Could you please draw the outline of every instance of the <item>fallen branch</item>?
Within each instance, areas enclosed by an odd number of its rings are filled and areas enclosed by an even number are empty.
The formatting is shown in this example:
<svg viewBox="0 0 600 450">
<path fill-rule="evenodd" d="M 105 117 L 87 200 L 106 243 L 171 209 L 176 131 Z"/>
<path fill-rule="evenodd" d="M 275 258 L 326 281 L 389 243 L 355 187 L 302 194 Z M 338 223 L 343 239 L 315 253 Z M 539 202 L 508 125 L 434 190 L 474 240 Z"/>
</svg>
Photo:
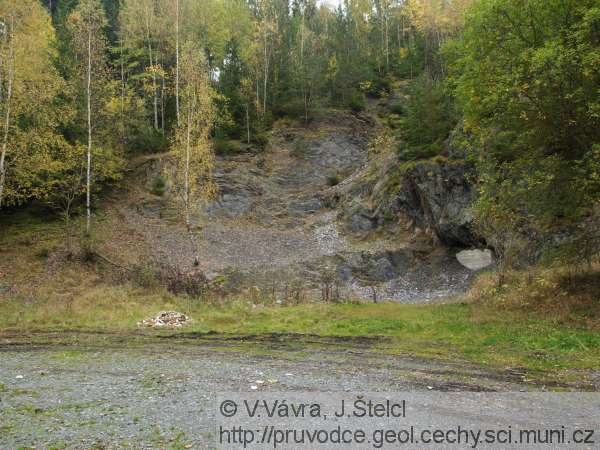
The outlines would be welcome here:
<svg viewBox="0 0 600 450">
<path fill-rule="evenodd" d="M 113 261 L 108 258 L 97 252 L 94 252 L 93 255 L 115 267 L 122 269 L 129 272 L 134 272 L 134 270 L 125 266 L 119 264 Z"/>
</svg>

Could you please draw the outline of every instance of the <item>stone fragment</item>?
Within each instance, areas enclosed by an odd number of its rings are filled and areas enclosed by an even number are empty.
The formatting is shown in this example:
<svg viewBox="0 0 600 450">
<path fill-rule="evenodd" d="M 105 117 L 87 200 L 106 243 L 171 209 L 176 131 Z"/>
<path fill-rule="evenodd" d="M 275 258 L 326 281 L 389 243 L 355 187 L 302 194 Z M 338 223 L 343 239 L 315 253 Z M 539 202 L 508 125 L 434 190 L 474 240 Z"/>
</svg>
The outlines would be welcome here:
<svg viewBox="0 0 600 450">
<path fill-rule="evenodd" d="M 493 263 L 492 253 L 489 249 L 481 250 L 473 249 L 475 250 L 465 250 L 460 252 L 455 255 L 457 259 L 462 265 L 470 270 L 475 271 L 480 270 L 489 266 Z"/>
</svg>

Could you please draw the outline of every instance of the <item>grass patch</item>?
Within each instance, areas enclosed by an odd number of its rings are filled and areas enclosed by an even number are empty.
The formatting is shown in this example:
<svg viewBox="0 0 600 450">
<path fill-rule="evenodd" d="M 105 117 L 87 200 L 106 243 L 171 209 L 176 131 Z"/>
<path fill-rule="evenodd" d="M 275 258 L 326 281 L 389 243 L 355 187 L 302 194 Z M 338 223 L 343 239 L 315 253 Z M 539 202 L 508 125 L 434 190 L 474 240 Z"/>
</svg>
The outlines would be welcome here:
<svg viewBox="0 0 600 450">
<path fill-rule="evenodd" d="M 215 153 L 221 156 L 233 155 L 238 154 L 244 152 L 246 148 L 245 144 L 238 140 L 227 139 L 223 138 L 219 138 L 214 140 Z"/>
<path fill-rule="evenodd" d="M 550 317 L 546 318 L 494 304 L 470 303 L 439 305 L 403 305 L 395 303 L 369 304 L 307 304 L 296 306 L 258 306 L 242 300 L 234 300 L 225 305 L 217 306 L 161 293 L 150 294 L 132 286 L 109 287 L 102 285 L 88 290 L 67 305 L 61 304 L 57 299 L 40 301 L 34 303 L 15 299 L 0 303 L 0 330 L 15 332 L 77 330 L 114 331 L 135 331 L 137 321 L 166 309 L 175 309 L 190 315 L 196 323 L 176 333 L 209 332 L 236 334 L 299 334 L 342 337 L 386 337 L 384 351 L 394 354 L 407 353 L 419 356 L 449 359 L 460 358 L 491 366 L 515 366 L 547 370 L 600 368 L 600 334 L 595 330 L 564 323 Z M 70 354 L 64 358 L 78 357 Z"/>
</svg>

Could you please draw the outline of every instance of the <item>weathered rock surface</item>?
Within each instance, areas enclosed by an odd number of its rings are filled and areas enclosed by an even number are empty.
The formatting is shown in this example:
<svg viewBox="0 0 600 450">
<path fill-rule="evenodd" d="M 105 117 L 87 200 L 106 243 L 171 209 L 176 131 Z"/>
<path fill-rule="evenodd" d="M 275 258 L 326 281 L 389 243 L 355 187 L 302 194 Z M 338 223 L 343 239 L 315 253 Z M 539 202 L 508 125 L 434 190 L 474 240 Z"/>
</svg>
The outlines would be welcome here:
<svg viewBox="0 0 600 450">
<path fill-rule="evenodd" d="M 473 189 L 467 178 L 467 169 L 463 163 L 450 161 L 446 162 L 429 161 L 418 163 L 403 174 L 403 180 L 401 188 L 395 200 L 395 206 L 397 210 L 405 211 L 415 222 L 419 227 L 432 229 L 442 243 L 451 246 L 470 246 L 477 243 L 477 238 L 473 231 L 473 216 L 471 208 L 473 200 Z"/>
<path fill-rule="evenodd" d="M 408 302 L 422 302 L 454 294 L 465 289 L 472 273 L 457 262 L 454 254 L 441 249 L 439 256 L 431 257 L 436 248 L 426 220 L 439 221 L 446 216 L 449 224 L 462 212 L 463 192 L 457 189 L 451 195 L 456 205 L 444 206 L 445 174 L 441 168 L 433 183 L 420 169 L 413 176 L 416 185 L 409 190 L 390 193 L 388 181 L 397 165 L 393 155 L 379 155 L 368 163 L 368 136 L 372 125 L 346 113 L 332 112 L 329 116 L 305 126 L 292 127 L 283 122 L 274 128 L 270 142 L 264 152 L 217 156 L 214 178 L 219 188 L 219 195 L 193 222 L 198 225 L 198 239 L 200 254 L 200 272 L 214 274 L 219 283 L 219 292 L 275 297 L 279 301 L 297 301 L 303 297 L 321 297 L 324 289 L 332 289 L 336 292 L 327 298 L 371 298 L 375 290 L 378 298 Z M 142 201 L 132 201 L 136 208 L 122 212 L 131 227 L 136 229 L 151 246 L 152 257 L 167 266 L 181 268 L 174 273 L 186 273 L 193 259 L 189 240 L 169 201 L 173 194 L 168 188 L 163 197 L 146 194 Z M 422 227 L 423 233 L 410 233 L 403 224 L 391 232 L 382 232 L 382 226 L 398 220 L 401 215 L 414 216 L 414 228 Z M 374 182 L 379 185 L 378 195 L 387 202 L 382 208 L 371 198 Z M 156 179 L 161 164 L 153 164 L 144 179 Z M 374 174 L 371 162 L 377 163 L 388 177 Z M 419 207 L 429 204 L 430 214 L 421 214 Z M 152 183 L 140 180 L 147 193 Z M 195 286 L 186 282 L 184 291 Z M 397 199 L 406 196 L 404 203 Z"/>
</svg>

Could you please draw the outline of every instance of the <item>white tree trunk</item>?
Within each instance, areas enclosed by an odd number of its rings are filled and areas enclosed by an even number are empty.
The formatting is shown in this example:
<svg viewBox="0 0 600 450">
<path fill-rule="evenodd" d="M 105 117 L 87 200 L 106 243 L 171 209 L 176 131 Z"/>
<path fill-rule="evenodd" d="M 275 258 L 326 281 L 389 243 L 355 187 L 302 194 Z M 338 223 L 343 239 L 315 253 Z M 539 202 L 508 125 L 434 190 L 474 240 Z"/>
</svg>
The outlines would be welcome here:
<svg viewBox="0 0 600 450">
<path fill-rule="evenodd" d="M 180 121 L 180 115 L 179 92 L 180 79 L 179 76 L 180 71 L 179 60 L 179 12 L 179 0 L 176 0 L 176 62 L 175 85 L 176 96 L 175 94 L 176 102 L 176 113 L 177 123 L 179 127 Z"/>
<path fill-rule="evenodd" d="M 304 13 L 305 8 L 304 5 L 301 12 L 302 13 L 301 30 L 301 41 L 300 62 L 301 66 L 303 69 L 303 65 L 304 45 L 304 32 L 305 12 Z"/>
<path fill-rule="evenodd" d="M 10 40 L 9 49 L 8 74 L 7 87 L 6 106 L 5 110 L 4 131 L 2 150 L 0 154 L 0 208 L 2 205 L 4 192 L 6 169 L 5 165 L 6 163 L 6 157 L 8 146 L 8 139 L 10 124 L 11 105 L 12 97 L 12 91 L 14 76 L 14 46 L 12 36 L 7 36 Z"/>
<path fill-rule="evenodd" d="M 260 109 L 261 109 L 260 95 L 259 91 L 260 87 L 260 71 L 261 70 L 257 69 L 256 74 L 256 99 L 255 103 L 256 109 L 257 114 L 260 115 L 261 113 Z"/>
<path fill-rule="evenodd" d="M 2 141 L 2 153 L 0 153 L 0 209 L 2 206 L 2 201 L 4 198 L 4 184 L 6 181 L 6 154 L 8 150 L 8 132 L 10 128 L 10 110 L 12 98 L 12 89 L 15 76 L 15 62 L 14 43 L 10 33 L 13 29 L 13 20 L 11 16 L 11 26 L 7 33 L 10 40 L 8 54 L 8 75 L 6 95 L 6 104 L 4 120 L 4 137 Z"/>
<path fill-rule="evenodd" d="M 267 95 L 268 76 L 269 68 L 268 42 L 267 39 L 267 30 L 265 27 L 264 34 L 264 70 L 263 93 L 263 114 L 266 113 Z"/>
<path fill-rule="evenodd" d="M 184 202 L 185 214 L 186 226 L 189 232 L 191 227 L 190 206 L 190 196 L 189 179 L 191 143 L 191 114 L 192 116 L 191 108 L 189 108 L 188 113 L 187 123 L 186 142 L 186 154 L 185 158 L 184 179 Z"/>
<path fill-rule="evenodd" d="M 152 76 L 153 94 L 154 124 L 154 129 L 158 131 L 159 127 L 158 116 L 158 101 L 156 73 L 153 66 L 152 52 L 152 48 L 150 44 L 149 45 L 150 58 L 150 62 L 152 69 Z"/>
<path fill-rule="evenodd" d="M 249 106 L 250 105 L 246 104 L 246 119 L 247 137 L 247 143 L 250 144 L 251 137 L 250 134 L 250 129 L 249 110 Z"/>
<path fill-rule="evenodd" d="M 191 219 L 190 190 L 190 171 L 191 149 L 191 139 L 192 117 L 195 106 L 195 101 L 188 108 L 187 128 L 186 139 L 186 151 L 184 175 L 184 196 L 185 216 L 186 226 L 192 249 L 194 259 L 193 263 L 196 267 L 199 263 L 198 246 L 193 232 Z"/>
<path fill-rule="evenodd" d="M 87 79 L 87 114 L 88 136 L 87 161 L 86 180 L 86 234 L 89 236 L 91 229 L 91 175 L 92 153 L 92 134 L 91 111 L 91 70 L 92 48 L 91 50 L 92 42 L 92 32 L 90 27 L 88 34 L 88 56 Z"/>
<path fill-rule="evenodd" d="M 123 47 L 123 43 L 120 39 L 120 54 L 121 58 L 120 65 L 121 91 L 121 106 L 120 110 L 121 114 L 121 144 L 123 149 L 125 145 L 125 130 L 126 128 L 124 111 L 125 113 L 125 96 L 126 90 L 125 75 L 124 64 Z"/>
<path fill-rule="evenodd" d="M 152 79 L 153 101 L 154 123 L 154 128 L 157 132 L 159 130 L 158 113 L 158 101 L 157 88 L 156 73 L 153 66 L 154 64 L 152 49 L 150 29 L 149 16 L 150 12 L 146 10 L 146 35 L 149 54 L 149 59 L 150 65 L 152 72 Z"/>
<path fill-rule="evenodd" d="M 165 78 L 163 75 L 162 79 L 161 92 L 161 132 L 164 136 L 165 132 Z"/>
<path fill-rule="evenodd" d="M 384 15 L 385 21 L 385 43 L 386 65 L 386 70 L 388 73 L 390 68 L 389 53 L 389 33 L 388 12 L 388 5 L 386 0 L 385 17 Z"/>
</svg>

